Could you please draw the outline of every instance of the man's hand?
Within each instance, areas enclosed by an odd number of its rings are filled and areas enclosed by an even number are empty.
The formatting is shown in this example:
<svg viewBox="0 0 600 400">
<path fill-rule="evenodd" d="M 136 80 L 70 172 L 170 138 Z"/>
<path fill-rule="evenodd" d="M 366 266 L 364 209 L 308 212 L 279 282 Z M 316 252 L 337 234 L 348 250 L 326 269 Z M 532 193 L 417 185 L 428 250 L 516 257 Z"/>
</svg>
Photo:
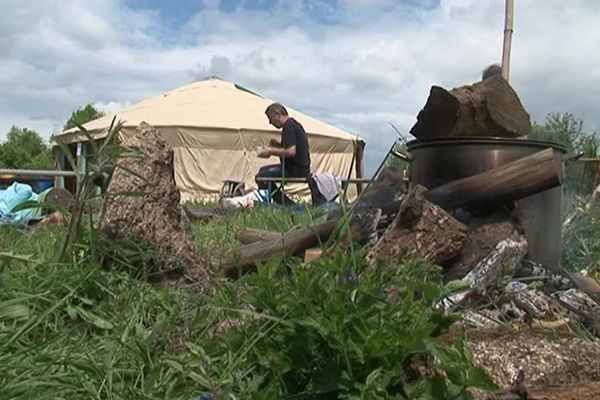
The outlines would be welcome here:
<svg viewBox="0 0 600 400">
<path fill-rule="evenodd" d="M 265 146 L 261 148 L 260 152 L 258 152 L 257 156 L 260 158 L 268 158 L 272 155 L 271 154 L 270 148 Z"/>
</svg>

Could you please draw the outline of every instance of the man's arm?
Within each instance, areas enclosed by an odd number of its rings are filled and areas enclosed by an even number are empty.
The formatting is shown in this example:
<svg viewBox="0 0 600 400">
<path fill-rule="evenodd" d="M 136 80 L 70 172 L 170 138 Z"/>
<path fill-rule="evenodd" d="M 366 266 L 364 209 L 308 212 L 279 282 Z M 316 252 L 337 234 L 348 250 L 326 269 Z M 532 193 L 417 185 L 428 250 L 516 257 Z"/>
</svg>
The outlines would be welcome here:
<svg viewBox="0 0 600 400">
<path fill-rule="evenodd" d="M 265 149 L 268 153 L 269 156 L 276 156 L 285 158 L 294 157 L 296 154 L 296 132 L 294 124 L 287 124 L 283 126 L 282 135 L 282 141 L 280 146 L 273 146 L 273 142 L 270 142 L 270 146 Z"/>
<path fill-rule="evenodd" d="M 294 145 L 287 148 L 278 148 L 268 147 L 264 148 L 266 153 L 267 151 L 269 156 L 276 156 L 286 158 L 290 157 L 294 157 L 296 154 L 296 145 Z"/>
</svg>

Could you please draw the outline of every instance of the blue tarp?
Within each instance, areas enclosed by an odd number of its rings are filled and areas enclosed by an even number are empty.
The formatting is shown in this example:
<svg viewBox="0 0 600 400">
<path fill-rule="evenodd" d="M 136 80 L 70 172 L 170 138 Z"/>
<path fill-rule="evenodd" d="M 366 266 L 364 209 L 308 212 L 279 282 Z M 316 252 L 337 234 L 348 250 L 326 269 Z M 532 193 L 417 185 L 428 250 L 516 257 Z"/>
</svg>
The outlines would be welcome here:
<svg viewBox="0 0 600 400">
<path fill-rule="evenodd" d="M 30 220 L 42 218 L 42 209 L 38 207 L 34 208 L 30 208 L 13 212 L 12 210 L 17 206 L 27 201 L 36 201 L 41 202 L 46 192 L 39 194 L 35 193 L 30 185 L 15 182 L 6 189 L 0 189 L 0 224 L 8 224 L 23 225 L 27 224 Z"/>
</svg>

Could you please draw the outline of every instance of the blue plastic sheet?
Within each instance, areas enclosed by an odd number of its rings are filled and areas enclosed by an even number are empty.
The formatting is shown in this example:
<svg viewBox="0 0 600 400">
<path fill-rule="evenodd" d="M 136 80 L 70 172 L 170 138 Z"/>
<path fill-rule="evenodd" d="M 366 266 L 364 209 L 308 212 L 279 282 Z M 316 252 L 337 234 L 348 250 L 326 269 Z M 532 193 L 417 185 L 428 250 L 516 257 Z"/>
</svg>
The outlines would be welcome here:
<svg viewBox="0 0 600 400">
<path fill-rule="evenodd" d="M 23 183 L 14 182 L 12 185 L 5 189 L 0 189 L 0 224 L 26 225 L 31 220 L 36 219 L 40 219 L 42 210 L 38 207 L 25 209 L 18 211 L 13 211 L 14 208 L 23 203 L 29 201 L 40 201 L 40 195 L 34 192 L 31 186 Z"/>
</svg>

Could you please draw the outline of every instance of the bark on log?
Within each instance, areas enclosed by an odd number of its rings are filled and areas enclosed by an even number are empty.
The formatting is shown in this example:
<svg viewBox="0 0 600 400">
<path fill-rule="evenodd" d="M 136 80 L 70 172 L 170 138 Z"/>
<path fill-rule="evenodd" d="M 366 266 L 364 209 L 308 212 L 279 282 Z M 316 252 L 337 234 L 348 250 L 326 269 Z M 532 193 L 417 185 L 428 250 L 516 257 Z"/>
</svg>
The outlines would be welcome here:
<svg viewBox="0 0 600 400">
<path fill-rule="evenodd" d="M 249 244 L 259 242 L 272 242 L 281 239 L 284 235 L 284 233 L 263 230 L 251 228 L 244 228 L 236 233 L 236 239 L 240 242 L 244 244 Z"/>
<path fill-rule="evenodd" d="M 378 257 L 385 257 L 393 261 L 405 256 L 417 255 L 433 263 L 439 263 L 454 257 L 460 253 L 466 239 L 466 227 L 441 208 L 424 199 L 425 188 L 417 186 L 405 197 L 395 219 L 378 242 L 371 250 L 367 256 L 367 260 L 372 264 Z"/>
<path fill-rule="evenodd" d="M 550 148 L 476 175 L 451 182 L 428 191 L 426 195 L 427 199 L 447 209 L 454 209 L 460 207 L 468 207 L 491 206 L 507 203 L 551 188 L 561 184 L 563 175 L 562 159 Z"/>
<path fill-rule="evenodd" d="M 449 91 L 437 86 L 432 87 L 425 106 L 419 113 L 417 117 L 417 122 L 409 132 L 418 139 L 438 137 L 461 136 L 517 137 L 531 133 L 531 126 L 530 117 L 522 105 L 518 96 L 507 81 L 497 76 L 472 84 L 453 89 Z"/>
<path fill-rule="evenodd" d="M 173 165 L 173 151 L 155 128 L 143 122 L 137 128 L 134 135 L 125 137 L 122 145 L 138 150 L 141 156 L 127 157 L 120 161 L 127 170 L 117 167 L 108 186 L 108 193 L 133 193 L 138 192 L 144 194 L 139 196 L 118 195 L 107 197 L 103 205 L 102 213 L 96 228 L 110 239 L 129 239 L 154 245 L 160 250 L 154 258 L 159 271 L 169 275 L 183 273 L 182 264 L 189 266 L 189 274 L 200 281 L 207 281 L 208 274 L 202 261 L 197 254 L 197 246 L 188 217 L 180 203 L 180 194 L 175 184 Z"/>
</svg>

